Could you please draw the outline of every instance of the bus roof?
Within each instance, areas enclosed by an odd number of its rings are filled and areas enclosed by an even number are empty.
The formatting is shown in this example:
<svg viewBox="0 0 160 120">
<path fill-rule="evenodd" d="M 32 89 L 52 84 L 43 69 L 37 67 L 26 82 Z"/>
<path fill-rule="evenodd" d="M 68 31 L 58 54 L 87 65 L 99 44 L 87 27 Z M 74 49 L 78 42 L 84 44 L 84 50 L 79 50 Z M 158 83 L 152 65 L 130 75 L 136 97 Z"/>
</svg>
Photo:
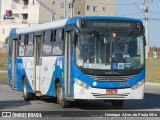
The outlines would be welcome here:
<svg viewBox="0 0 160 120">
<path fill-rule="evenodd" d="M 91 20 L 96 19 L 108 19 L 117 20 L 132 21 L 136 21 L 141 22 L 141 20 L 132 18 L 119 17 L 113 16 L 77 16 L 79 17 L 75 17 L 67 19 L 61 20 L 57 20 L 52 22 L 41 24 L 35 26 L 22 28 L 17 29 L 13 29 L 10 31 L 10 35 L 13 36 L 17 34 L 24 34 L 26 33 L 39 31 L 44 30 L 58 28 L 64 27 L 66 25 L 76 24 L 77 22 L 77 20 L 82 19 L 93 19 Z"/>
<path fill-rule="evenodd" d="M 94 20 L 98 19 L 102 19 L 115 20 L 119 20 L 130 21 L 134 21 L 141 22 L 141 20 L 139 19 L 129 18 L 123 17 L 109 16 L 81 16 L 79 17 L 74 17 L 67 20 L 66 25 L 72 24 L 76 24 L 77 22 L 77 20 L 81 19 L 85 20 L 86 19 L 90 19 Z"/>
</svg>

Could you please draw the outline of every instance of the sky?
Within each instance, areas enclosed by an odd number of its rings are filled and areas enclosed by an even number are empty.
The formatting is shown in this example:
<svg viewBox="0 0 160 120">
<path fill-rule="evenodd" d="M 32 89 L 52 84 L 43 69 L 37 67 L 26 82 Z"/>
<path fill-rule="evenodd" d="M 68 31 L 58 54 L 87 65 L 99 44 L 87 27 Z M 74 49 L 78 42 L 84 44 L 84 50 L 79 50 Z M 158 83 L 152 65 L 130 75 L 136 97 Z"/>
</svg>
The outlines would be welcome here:
<svg viewBox="0 0 160 120">
<path fill-rule="evenodd" d="M 149 4 L 148 8 L 149 6 L 148 10 L 149 12 L 148 16 L 149 14 L 149 46 L 154 47 L 152 46 L 159 47 L 160 47 L 160 0 L 147 0 L 149 1 L 148 6 Z M 145 27 L 145 22 L 144 18 L 145 18 L 144 12 L 141 9 L 140 10 L 142 3 L 143 5 L 145 0 L 117 0 L 117 16 L 125 17 L 136 18 L 141 19 L 143 22 Z"/>
</svg>

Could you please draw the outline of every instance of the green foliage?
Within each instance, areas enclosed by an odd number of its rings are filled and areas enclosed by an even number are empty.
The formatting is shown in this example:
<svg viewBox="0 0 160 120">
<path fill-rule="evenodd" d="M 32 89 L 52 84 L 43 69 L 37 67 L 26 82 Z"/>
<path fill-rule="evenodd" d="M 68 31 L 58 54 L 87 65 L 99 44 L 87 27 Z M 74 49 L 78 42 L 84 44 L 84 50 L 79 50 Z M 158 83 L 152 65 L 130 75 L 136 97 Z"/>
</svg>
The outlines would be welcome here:
<svg viewBox="0 0 160 120">
<path fill-rule="evenodd" d="M 7 84 L 8 80 L 8 74 L 0 74 L 0 84 Z"/>
<path fill-rule="evenodd" d="M 0 70 L 7 70 L 8 64 L 6 63 L 8 63 L 7 59 L 8 61 L 7 53 L 0 53 Z"/>
<path fill-rule="evenodd" d="M 156 83 L 160 83 L 160 59 L 147 59 L 146 62 L 146 82 Z"/>
<path fill-rule="evenodd" d="M 8 44 L 9 37 L 6 37 L 5 40 L 5 44 Z"/>
</svg>

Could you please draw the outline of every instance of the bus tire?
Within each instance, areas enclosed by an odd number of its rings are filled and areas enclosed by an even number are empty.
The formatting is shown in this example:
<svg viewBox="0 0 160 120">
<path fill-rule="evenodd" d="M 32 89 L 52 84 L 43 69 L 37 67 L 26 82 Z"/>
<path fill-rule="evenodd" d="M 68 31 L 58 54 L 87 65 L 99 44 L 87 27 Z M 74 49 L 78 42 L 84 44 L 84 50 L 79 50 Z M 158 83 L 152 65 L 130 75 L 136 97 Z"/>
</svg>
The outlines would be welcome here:
<svg viewBox="0 0 160 120">
<path fill-rule="evenodd" d="M 122 107 L 124 103 L 124 100 L 113 100 L 112 102 L 112 106 L 115 107 Z"/>
<path fill-rule="evenodd" d="M 27 81 L 26 83 L 26 78 L 24 76 L 23 80 L 23 84 L 22 82 L 23 86 L 23 96 L 25 101 L 33 100 L 34 98 L 34 94 L 28 92 Z"/>
<path fill-rule="evenodd" d="M 60 104 L 61 107 L 64 108 L 70 107 L 71 104 L 70 101 L 65 100 L 65 98 L 63 96 L 63 91 L 60 83 L 57 83 L 56 88 L 56 89 L 57 103 Z"/>
</svg>

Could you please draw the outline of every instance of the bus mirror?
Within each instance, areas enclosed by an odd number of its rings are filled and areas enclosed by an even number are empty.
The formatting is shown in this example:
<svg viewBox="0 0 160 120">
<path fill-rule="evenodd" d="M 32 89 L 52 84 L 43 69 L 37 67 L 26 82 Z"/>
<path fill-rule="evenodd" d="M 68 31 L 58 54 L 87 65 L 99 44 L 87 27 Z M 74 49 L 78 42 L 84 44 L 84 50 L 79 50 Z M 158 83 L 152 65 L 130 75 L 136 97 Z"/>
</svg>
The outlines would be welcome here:
<svg viewBox="0 0 160 120">
<path fill-rule="evenodd" d="M 146 46 L 146 38 L 144 34 L 144 46 Z"/>
</svg>

